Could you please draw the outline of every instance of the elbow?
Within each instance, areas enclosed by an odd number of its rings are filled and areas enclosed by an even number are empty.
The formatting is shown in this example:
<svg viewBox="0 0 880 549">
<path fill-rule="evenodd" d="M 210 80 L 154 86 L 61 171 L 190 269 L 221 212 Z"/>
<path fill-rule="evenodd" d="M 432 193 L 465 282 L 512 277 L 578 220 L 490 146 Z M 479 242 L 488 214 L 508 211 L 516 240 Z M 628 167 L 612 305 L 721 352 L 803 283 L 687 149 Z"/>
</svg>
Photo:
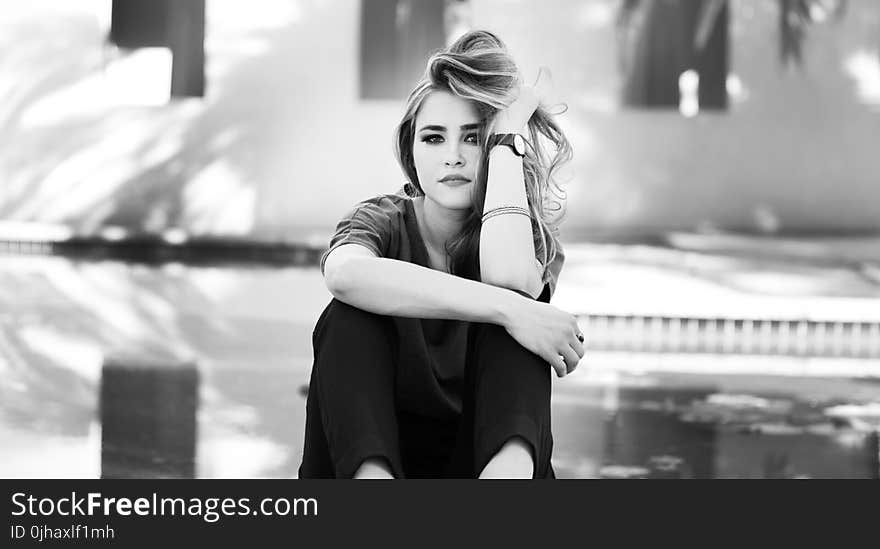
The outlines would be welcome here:
<svg viewBox="0 0 880 549">
<path fill-rule="evenodd" d="M 533 289 L 536 276 L 536 264 L 533 253 L 528 254 L 508 253 L 501 255 L 497 253 L 490 254 L 481 249 L 480 260 L 480 273 L 481 281 L 488 284 L 516 291 L 529 293 Z"/>
<path fill-rule="evenodd" d="M 324 277 L 325 285 L 332 296 L 340 300 L 344 301 L 346 296 L 349 295 L 351 288 L 351 273 L 353 270 L 350 264 L 350 257 L 330 265 L 325 266 Z"/>
<path fill-rule="evenodd" d="M 513 273 L 490 273 L 487 275 L 482 276 L 482 282 L 490 285 L 520 292 L 530 293 L 531 282 L 528 276 L 517 276 Z"/>
<path fill-rule="evenodd" d="M 344 298 L 347 294 L 345 286 L 338 275 L 325 275 L 324 279 L 326 288 L 334 298 L 344 301 Z"/>
<path fill-rule="evenodd" d="M 542 271 L 537 268 L 537 264 L 525 265 L 519 268 L 501 268 L 491 265 L 481 266 L 481 281 L 487 284 L 511 290 L 537 298 L 540 294 L 543 288 L 542 277 Z"/>
</svg>

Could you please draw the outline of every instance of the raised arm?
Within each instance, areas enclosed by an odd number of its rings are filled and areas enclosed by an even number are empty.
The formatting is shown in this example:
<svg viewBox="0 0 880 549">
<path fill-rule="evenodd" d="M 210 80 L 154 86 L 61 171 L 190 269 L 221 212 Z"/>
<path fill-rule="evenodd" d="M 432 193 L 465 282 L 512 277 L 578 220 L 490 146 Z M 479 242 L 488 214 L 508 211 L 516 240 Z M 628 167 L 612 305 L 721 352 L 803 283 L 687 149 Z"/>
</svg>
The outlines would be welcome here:
<svg viewBox="0 0 880 549">
<path fill-rule="evenodd" d="M 506 214 L 492 217 L 482 225 L 480 241 L 480 268 L 482 282 L 523 291 L 536 298 L 542 291 L 542 268 L 536 257 L 532 229 L 531 218 L 522 215 Z M 506 146 L 495 146 L 489 152 L 487 187 L 483 212 L 487 213 L 497 207 L 514 206 L 529 209 L 524 180 L 522 159 Z M 498 112 L 493 123 L 492 133 L 500 133 L 528 135 L 527 124 L 540 102 L 540 94 L 545 93 L 540 73 L 535 86 L 521 86 L 516 100 L 507 108 Z"/>
<path fill-rule="evenodd" d="M 485 283 L 526 292 L 536 298 L 542 290 L 540 264 L 537 263 L 530 218 L 522 215 L 506 214 L 493 217 L 482 224 L 480 240 L 480 264 L 481 280 Z M 506 146 L 497 146 L 489 151 L 488 176 L 484 213 L 503 206 L 517 206 L 529 210 L 524 182 L 522 159 Z M 524 133 L 525 129 L 495 129 L 499 133 Z"/>
<path fill-rule="evenodd" d="M 335 298 L 361 309 L 383 315 L 422 318 L 454 319 L 503 325 L 519 343 L 551 364 L 559 377 L 574 369 L 583 352 L 583 347 L 577 339 L 579 331 L 575 317 L 548 304 L 525 298 L 509 290 L 459 277 L 403 261 L 377 257 L 374 252 L 359 244 L 345 244 L 334 249 L 328 256 L 324 265 L 324 275 L 327 288 Z"/>
</svg>

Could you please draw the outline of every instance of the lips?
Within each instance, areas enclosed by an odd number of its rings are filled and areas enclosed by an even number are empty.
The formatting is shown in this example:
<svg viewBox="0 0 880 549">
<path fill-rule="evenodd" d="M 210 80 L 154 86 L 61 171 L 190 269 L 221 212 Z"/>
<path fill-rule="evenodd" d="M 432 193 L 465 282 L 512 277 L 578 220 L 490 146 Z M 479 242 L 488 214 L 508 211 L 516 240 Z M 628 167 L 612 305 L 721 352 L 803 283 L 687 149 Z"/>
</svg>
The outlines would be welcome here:
<svg viewBox="0 0 880 549">
<path fill-rule="evenodd" d="M 471 180 L 462 176 L 454 175 L 456 176 L 446 176 L 440 179 L 439 181 L 446 184 L 451 185 L 459 185 L 471 182 Z"/>
</svg>

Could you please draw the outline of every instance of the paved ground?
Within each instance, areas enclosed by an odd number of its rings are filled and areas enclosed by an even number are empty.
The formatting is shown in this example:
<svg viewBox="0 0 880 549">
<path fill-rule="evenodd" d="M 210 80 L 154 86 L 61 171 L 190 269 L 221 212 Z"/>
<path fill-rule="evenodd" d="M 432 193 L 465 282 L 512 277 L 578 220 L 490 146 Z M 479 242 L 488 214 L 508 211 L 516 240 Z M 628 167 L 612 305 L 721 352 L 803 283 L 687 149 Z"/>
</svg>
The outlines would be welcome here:
<svg viewBox="0 0 880 549">
<path fill-rule="evenodd" d="M 73 262 L 64 258 L 7 256 L 0 265 L 0 477 L 96 477 L 105 474 L 294 477 L 301 451 L 304 402 L 301 389 L 309 377 L 312 325 L 329 298 L 316 269 L 197 268 L 174 265 L 156 268 L 112 262 Z M 668 356 L 595 352 L 573 376 L 554 381 L 553 412 L 556 443 L 553 461 L 560 477 L 671 476 L 824 476 L 865 477 L 879 474 L 875 432 L 880 422 L 880 365 L 870 360 L 819 361 L 789 358 L 698 355 Z M 760 255 L 690 249 L 681 248 L 585 245 L 568 247 L 569 259 L 554 304 L 580 314 L 715 314 L 737 308 L 737 314 L 812 315 L 877 321 L 880 316 L 880 286 L 867 274 L 876 263 L 870 255 L 829 262 L 808 256 Z"/>
</svg>

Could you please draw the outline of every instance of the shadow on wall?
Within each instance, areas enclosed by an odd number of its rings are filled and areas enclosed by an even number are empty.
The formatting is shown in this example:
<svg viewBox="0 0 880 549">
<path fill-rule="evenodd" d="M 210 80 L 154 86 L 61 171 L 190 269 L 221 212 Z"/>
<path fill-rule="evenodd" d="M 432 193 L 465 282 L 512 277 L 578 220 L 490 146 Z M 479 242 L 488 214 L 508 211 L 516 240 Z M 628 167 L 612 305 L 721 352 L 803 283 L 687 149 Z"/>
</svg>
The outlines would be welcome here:
<svg viewBox="0 0 880 549">
<path fill-rule="evenodd" d="M 259 182 L 267 178 L 262 157 L 277 146 L 272 110 L 255 108 L 277 92 L 270 86 L 255 86 L 253 82 L 272 81 L 284 64 L 292 27 L 300 16 L 295 9 L 253 14 L 244 21 L 218 17 L 228 23 L 216 25 L 207 45 L 217 54 L 207 67 L 211 78 L 207 98 L 181 100 L 162 107 L 115 106 L 102 72 L 113 48 L 102 44 L 103 33 L 94 14 L 74 8 L 43 13 L 20 7 L 23 12 L 11 18 L 0 35 L 0 65 L 15 84 L 0 90 L 3 99 L 1 136 L 4 142 L 15 144 L 0 151 L 0 168 L 8 181 L 0 192 L 0 217 L 9 220 L 32 220 L 71 224 L 77 234 L 93 234 L 111 225 L 132 232 L 160 232 L 170 227 L 184 227 L 192 234 L 243 235 L 253 231 Z M 235 11 L 232 3 L 214 4 L 214 11 Z"/>
<path fill-rule="evenodd" d="M 47 9 L 8 4 L 0 28 L 0 69 L 11 84 L 0 84 L 0 178 L 0 219 L 65 223 L 81 235 L 95 234 L 114 226 L 133 233 L 181 228 L 194 235 L 247 236 L 262 240 L 300 239 L 308 229 L 326 234 L 352 204 L 371 195 L 399 190 L 403 179 L 391 152 L 391 133 L 403 100 L 361 101 L 358 96 L 359 4 L 345 0 L 267 0 L 256 10 L 234 0 L 213 0 L 207 3 L 207 97 L 158 108 L 114 107 L 107 98 L 102 73 L 107 54 L 98 17 L 86 7 L 46 0 Z M 471 0 L 474 25 L 499 33 L 526 71 L 548 64 L 570 110 L 560 119 L 576 153 L 565 175 L 572 174 L 564 239 L 601 234 L 730 229 L 764 232 L 877 230 L 877 179 L 880 169 L 872 141 L 877 131 L 877 74 L 878 9 L 875 2 L 851 1 L 841 21 L 788 32 L 787 53 L 802 61 L 798 71 L 784 71 L 775 52 L 779 51 L 778 2 L 745 0 L 729 4 L 730 66 L 724 89 L 730 93 L 729 111 L 687 117 L 676 111 L 622 109 L 615 19 L 620 2 L 609 0 L 557 0 L 550 6 L 494 0 Z M 803 30 L 806 40 L 790 42 Z"/>
</svg>

